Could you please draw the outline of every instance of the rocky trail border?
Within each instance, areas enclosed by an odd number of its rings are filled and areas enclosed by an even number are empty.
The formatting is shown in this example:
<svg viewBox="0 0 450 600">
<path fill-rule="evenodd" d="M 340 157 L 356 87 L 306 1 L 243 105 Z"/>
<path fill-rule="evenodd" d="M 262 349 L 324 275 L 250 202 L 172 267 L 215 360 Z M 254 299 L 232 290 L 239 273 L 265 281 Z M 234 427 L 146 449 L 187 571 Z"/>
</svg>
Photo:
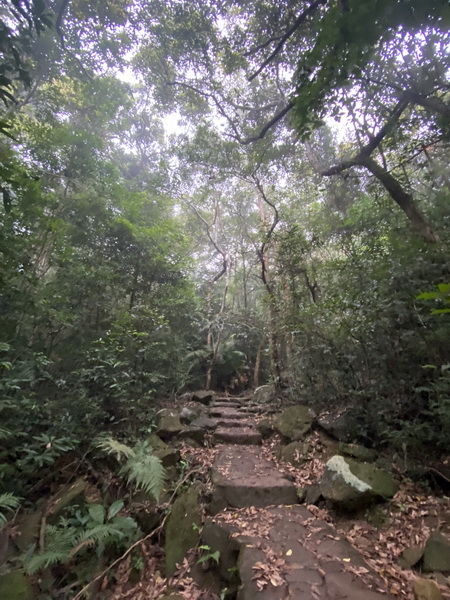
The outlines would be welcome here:
<svg viewBox="0 0 450 600">
<path fill-rule="evenodd" d="M 198 478 L 176 501 L 164 522 L 166 577 L 160 567 L 163 556 L 153 547 L 147 546 L 146 575 L 136 587 L 119 586 L 111 600 L 216 600 L 223 598 L 241 600 L 374 600 L 381 599 L 450 600 L 448 570 L 422 572 L 424 552 L 434 534 L 441 552 L 449 554 L 450 502 L 446 497 L 436 498 L 411 482 L 402 482 L 398 490 L 382 478 L 384 502 L 362 512 L 344 513 L 339 509 L 346 486 L 327 492 L 327 459 L 339 450 L 356 473 L 360 465 L 354 454 L 365 464 L 375 459 L 373 450 L 339 443 L 311 426 L 315 418 L 305 406 L 302 419 L 297 421 L 291 408 L 282 412 L 288 417 L 283 421 L 272 406 L 255 404 L 251 397 L 242 398 L 214 397 L 204 391 L 201 397 L 175 409 L 169 408 L 161 412 L 157 434 L 170 445 L 181 446 L 181 454 Z M 365 519 L 373 508 L 372 516 L 384 511 L 384 524 L 376 526 Z M 369 506 L 373 499 L 362 485 L 359 498 Z M 372 474 L 382 470 L 373 467 Z"/>
</svg>

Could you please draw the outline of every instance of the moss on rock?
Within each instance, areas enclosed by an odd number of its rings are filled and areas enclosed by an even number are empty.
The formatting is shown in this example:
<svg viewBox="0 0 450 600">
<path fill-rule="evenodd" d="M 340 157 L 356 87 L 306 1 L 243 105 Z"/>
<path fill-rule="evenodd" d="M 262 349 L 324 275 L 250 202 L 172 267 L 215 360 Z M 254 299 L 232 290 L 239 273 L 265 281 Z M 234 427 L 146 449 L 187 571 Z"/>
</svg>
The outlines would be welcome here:
<svg viewBox="0 0 450 600">
<path fill-rule="evenodd" d="M 165 533 L 166 540 L 165 545 L 165 554 L 166 572 L 169 577 L 174 573 L 176 566 L 184 557 L 189 549 L 197 545 L 199 538 L 199 533 L 202 520 L 202 512 L 199 497 L 199 489 L 195 487 L 191 487 L 188 491 L 181 495 L 175 502 L 172 508 L 166 524 Z"/>
<path fill-rule="evenodd" d="M 281 413 L 276 419 L 274 424 L 276 431 L 289 441 L 295 441 L 302 440 L 311 429 L 316 416 L 313 410 L 307 406 L 297 405 L 288 408 Z"/>
<path fill-rule="evenodd" d="M 36 596 L 35 591 L 27 576 L 22 571 L 18 571 L 0 575 L 0 598 L 3 600 L 33 600 Z"/>
</svg>

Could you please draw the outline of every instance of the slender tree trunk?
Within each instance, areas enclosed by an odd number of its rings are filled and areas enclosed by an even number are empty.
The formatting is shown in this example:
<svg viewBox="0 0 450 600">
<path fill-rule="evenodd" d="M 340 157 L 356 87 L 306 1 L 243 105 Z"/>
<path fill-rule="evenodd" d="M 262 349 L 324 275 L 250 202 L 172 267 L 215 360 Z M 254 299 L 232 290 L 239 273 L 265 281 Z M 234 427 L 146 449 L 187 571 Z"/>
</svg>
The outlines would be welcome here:
<svg viewBox="0 0 450 600">
<path fill-rule="evenodd" d="M 405 191 L 397 179 L 392 176 L 388 171 L 381 166 L 370 156 L 360 156 L 359 165 L 366 167 L 372 173 L 388 192 L 392 198 L 404 212 L 414 228 L 427 242 L 438 242 L 439 238 L 425 218 L 417 208 L 411 195 Z"/>
<path fill-rule="evenodd" d="M 259 343 L 256 356 L 253 377 L 253 383 L 255 390 L 260 384 L 261 359 L 261 358 L 265 340 L 264 336 L 262 336 Z"/>
</svg>

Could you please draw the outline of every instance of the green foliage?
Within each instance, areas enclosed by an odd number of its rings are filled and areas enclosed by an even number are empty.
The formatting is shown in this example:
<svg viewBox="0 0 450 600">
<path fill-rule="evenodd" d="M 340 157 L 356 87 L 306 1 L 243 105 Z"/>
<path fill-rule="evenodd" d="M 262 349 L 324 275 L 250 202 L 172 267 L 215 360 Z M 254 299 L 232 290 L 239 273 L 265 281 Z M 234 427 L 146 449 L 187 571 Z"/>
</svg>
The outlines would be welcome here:
<svg viewBox="0 0 450 600">
<path fill-rule="evenodd" d="M 202 545 L 198 547 L 202 552 L 202 554 L 198 560 L 196 564 L 202 564 L 209 561 L 214 561 L 218 566 L 220 559 L 220 551 L 211 552 L 211 547 L 207 545 Z"/>
<path fill-rule="evenodd" d="M 436 291 L 426 292 L 419 294 L 415 299 L 424 300 L 433 300 L 438 302 L 444 305 L 444 308 L 437 308 L 432 310 L 430 314 L 443 314 L 450 313 L 450 307 L 446 307 L 446 305 L 450 305 L 450 283 L 441 283 L 436 286 Z"/>
<path fill-rule="evenodd" d="M 19 498 L 10 493 L 0 494 L 0 528 L 8 521 L 7 517 L 3 511 L 6 510 L 14 510 L 19 508 L 21 502 L 21 498 Z"/>
<path fill-rule="evenodd" d="M 123 501 L 116 501 L 106 510 L 104 506 L 99 504 L 89 506 L 86 512 L 77 511 L 73 517 L 67 518 L 61 518 L 57 525 L 47 525 L 45 529 L 45 551 L 41 553 L 28 553 L 24 558 L 24 565 L 27 572 L 33 574 L 50 566 L 60 563 L 66 563 L 75 557 L 79 558 L 95 550 L 98 556 L 102 555 L 108 546 L 115 545 L 129 544 L 136 540 L 140 532 L 137 523 L 130 517 L 123 517 L 118 514 L 123 507 Z"/>
<path fill-rule="evenodd" d="M 133 483 L 137 488 L 151 494 L 158 500 L 163 488 L 165 480 L 165 472 L 160 459 L 151 454 L 151 450 L 145 442 L 141 442 L 136 445 L 134 449 L 134 456 L 128 459 L 119 472 L 126 476 L 128 483 Z"/>
<path fill-rule="evenodd" d="M 151 447 L 145 442 L 139 442 L 132 448 L 110 437 L 106 437 L 99 440 L 96 445 L 104 452 L 115 457 L 120 462 L 125 460 L 120 470 L 120 474 L 126 476 L 127 482 L 134 485 L 138 489 L 151 494 L 158 500 L 163 488 L 166 475 L 160 459 L 152 454 Z"/>
<path fill-rule="evenodd" d="M 128 459 L 134 456 L 134 450 L 128 446 L 108 436 L 98 440 L 96 444 L 97 447 L 108 455 L 113 455 L 119 462 L 122 458 Z"/>
</svg>

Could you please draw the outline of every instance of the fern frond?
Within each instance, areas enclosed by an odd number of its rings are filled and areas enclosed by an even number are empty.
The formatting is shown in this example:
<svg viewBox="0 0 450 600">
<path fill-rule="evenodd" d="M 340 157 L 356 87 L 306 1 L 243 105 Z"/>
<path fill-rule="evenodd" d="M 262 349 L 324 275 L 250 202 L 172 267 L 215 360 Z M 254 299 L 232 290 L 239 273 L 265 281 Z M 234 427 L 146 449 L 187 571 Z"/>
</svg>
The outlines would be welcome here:
<svg viewBox="0 0 450 600">
<path fill-rule="evenodd" d="M 57 563 L 66 561 L 70 556 L 70 552 L 74 545 L 78 533 L 74 527 L 60 527 L 49 525 L 45 529 L 45 539 L 47 550 L 41 554 L 36 554 L 24 560 L 24 565 L 25 569 L 28 574 L 33 574 L 40 570 Z"/>
<path fill-rule="evenodd" d="M 64 562 L 68 557 L 68 552 L 60 550 L 49 550 L 41 554 L 37 554 L 31 557 L 25 564 L 25 569 L 27 573 L 31 575 L 42 569 L 44 569 L 50 566 L 60 562 Z"/>
<path fill-rule="evenodd" d="M 105 541 L 109 538 L 114 537 L 121 539 L 125 536 L 122 531 L 117 528 L 114 524 L 99 524 L 99 525 L 81 532 L 77 537 L 76 544 L 74 548 L 70 552 L 70 556 L 74 556 L 76 554 L 83 548 L 87 546 L 93 546 Z"/>
<path fill-rule="evenodd" d="M 7 518 L 5 514 L 1 510 L 13 510 L 17 509 L 20 505 L 21 498 L 18 497 L 11 493 L 5 493 L 0 495 L 0 522 L 0 526 L 2 526 L 7 522 Z"/>
<path fill-rule="evenodd" d="M 111 437 L 105 437 L 97 439 L 96 446 L 104 452 L 109 455 L 114 455 L 118 461 L 124 458 L 131 459 L 134 455 L 134 450 L 125 444 L 119 442 Z"/>
<path fill-rule="evenodd" d="M 138 447 L 134 457 L 130 458 L 119 472 L 126 475 L 128 483 L 134 483 L 137 489 L 150 493 L 158 500 L 163 488 L 166 475 L 165 470 L 160 459 L 149 453 L 148 449 Z"/>
</svg>

